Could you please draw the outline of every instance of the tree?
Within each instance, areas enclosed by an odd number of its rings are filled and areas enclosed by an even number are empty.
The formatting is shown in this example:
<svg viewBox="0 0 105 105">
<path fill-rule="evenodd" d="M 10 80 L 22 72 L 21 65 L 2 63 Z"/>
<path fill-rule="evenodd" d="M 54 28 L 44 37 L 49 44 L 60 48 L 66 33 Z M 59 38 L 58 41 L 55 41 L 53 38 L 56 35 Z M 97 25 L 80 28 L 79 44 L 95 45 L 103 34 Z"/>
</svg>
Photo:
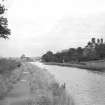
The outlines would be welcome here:
<svg viewBox="0 0 105 105">
<path fill-rule="evenodd" d="M 69 61 L 73 61 L 77 60 L 77 53 L 75 48 L 70 48 L 68 51 L 68 55 Z"/>
<path fill-rule="evenodd" d="M 83 49 L 80 47 L 79 46 L 76 50 L 77 54 L 77 57 L 78 61 L 81 61 L 83 57 Z"/>
<path fill-rule="evenodd" d="M 42 56 L 42 60 L 48 62 L 52 62 L 54 57 L 53 52 L 49 51 L 47 53 Z"/>
<path fill-rule="evenodd" d="M 55 61 L 61 63 L 63 62 L 63 53 L 61 52 L 57 52 L 55 55 L 55 59 L 56 57 Z"/>
<path fill-rule="evenodd" d="M 97 57 L 98 55 L 99 59 L 104 59 L 105 57 L 105 44 L 99 44 L 101 45 L 97 45 L 95 49 L 96 49 Z"/>
<path fill-rule="evenodd" d="M 4 6 L 4 4 L 3 6 L 0 2 L 0 38 L 8 39 L 8 35 L 9 36 L 11 32 L 9 31 L 11 30 L 7 28 L 9 27 L 6 26 L 8 26 L 8 22 L 7 18 L 4 17 L 3 15 L 4 15 L 6 10 Z M 5 0 L 1 0 L 3 1 Z"/>
</svg>

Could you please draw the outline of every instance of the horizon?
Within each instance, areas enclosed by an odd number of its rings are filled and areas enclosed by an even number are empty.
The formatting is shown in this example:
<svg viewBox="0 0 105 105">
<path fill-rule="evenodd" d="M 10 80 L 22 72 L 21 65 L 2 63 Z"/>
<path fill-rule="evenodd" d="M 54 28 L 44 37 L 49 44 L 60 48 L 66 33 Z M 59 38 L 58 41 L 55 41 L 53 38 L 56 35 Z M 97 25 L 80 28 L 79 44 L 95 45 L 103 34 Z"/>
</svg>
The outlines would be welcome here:
<svg viewBox="0 0 105 105">
<path fill-rule="evenodd" d="M 24 53 L 19 56 L 0 56 L 2 59 L 2 57 L 13 58 L 11 57 L 16 58 L 21 57 L 23 54 L 27 57 L 37 57 L 35 58 L 40 57 L 42 56 L 42 55 L 48 53 L 46 52 L 50 51 L 54 53 L 61 52 L 65 50 L 67 50 L 71 48 L 75 48 L 75 49 L 79 47 L 84 48 L 87 46 L 88 42 L 92 42 L 91 39 L 94 38 L 95 38 L 95 43 L 97 43 L 97 39 L 104 39 L 102 37 L 98 38 L 93 37 L 91 38 L 90 39 L 86 44 L 87 45 L 82 46 L 70 47 L 70 48 L 58 50 L 54 52 L 55 51 L 49 50 L 48 50 L 44 53 L 40 56 L 28 56 Z M 104 45 L 105 43 L 105 41 L 103 40 Z"/>
<path fill-rule="evenodd" d="M 69 0 L 52 0 L 54 1 L 48 0 L 44 0 L 46 1 L 40 0 L 41 1 L 35 0 L 26 0 L 28 1 L 22 0 L 17 0 L 19 1 L 13 0 L 8 0 L 6 5 L 8 9 L 6 16 L 7 16 L 8 20 L 9 27 L 11 30 L 11 35 L 9 39 L 9 40 L 0 39 L 0 48 L 1 48 L 0 52 L 0 56 L 9 57 L 20 57 L 23 53 L 27 56 L 40 56 L 50 50 L 54 52 L 56 52 L 67 49 L 72 48 L 80 47 L 84 47 L 87 43 L 92 37 L 99 38 L 103 38 L 105 41 L 105 1 L 103 0 L 84 0 L 73 0 L 75 1 Z"/>
</svg>

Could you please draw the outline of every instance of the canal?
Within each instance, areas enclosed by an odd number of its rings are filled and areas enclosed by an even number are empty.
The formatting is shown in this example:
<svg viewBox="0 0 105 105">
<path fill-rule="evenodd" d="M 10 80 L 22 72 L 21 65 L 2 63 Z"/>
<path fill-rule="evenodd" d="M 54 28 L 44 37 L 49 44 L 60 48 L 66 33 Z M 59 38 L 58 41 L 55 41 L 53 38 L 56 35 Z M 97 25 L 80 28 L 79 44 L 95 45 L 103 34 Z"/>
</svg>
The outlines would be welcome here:
<svg viewBox="0 0 105 105">
<path fill-rule="evenodd" d="M 98 73 L 94 73 L 84 69 L 73 68 L 69 67 L 65 67 L 50 65 L 45 65 L 41 63 L 37 62 L 34 62 L 36 63 L 32 63 L 42 68 L 46 68 L 49 72 L 55 76 L 56 80 L 62 84 L 62 83 L 66 83 L 66 86 L 67 90 L 72 96 L 76 104 L 77 105 L 105 105 L 105 74 Z"/>
</svg>

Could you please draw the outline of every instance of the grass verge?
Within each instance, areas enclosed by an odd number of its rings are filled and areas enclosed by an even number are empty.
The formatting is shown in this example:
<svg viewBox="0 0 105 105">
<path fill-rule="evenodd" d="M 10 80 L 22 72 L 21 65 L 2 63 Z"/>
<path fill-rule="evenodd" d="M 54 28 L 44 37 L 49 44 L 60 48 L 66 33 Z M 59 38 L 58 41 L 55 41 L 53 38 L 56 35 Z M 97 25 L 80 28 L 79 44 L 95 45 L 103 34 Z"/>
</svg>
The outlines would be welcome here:
<svg viewBox="0 0 105 105">
<path fill-rule="evenodd" d="M 13 87 L 13 85 L 17 80 L 19 77 L 19 73 L 17 69 L 18 68 L 21 66 L 21 63 L 15 60 L 11 59 L 2 58 L 1 60 L 0 58 L 0 100 L 2 100 L 8 93 Z"/>
<path fill-rule="evenodd" d="M 70 93 L 69 95 L 66 89 L 66 84 L 61 84 L 61 85 L 55 80 L 54 76 L 49 73 L 46 69 L 42 69 L 30 64 L 28 65 L 31 66 L 30 71 L 33 70 L 31 71 L 35 71 L 32 74 L 30 80 L 31 78 L 30 83 L 30 91 L 32 95 L 32 98 L 30 99 L 31 101 L 29 102 L 33 103 L 29 105 L 74 105 L 74 102 L 70 95 Z M 26 66 L 28 66 L 27 64 Z"/>
</svg>

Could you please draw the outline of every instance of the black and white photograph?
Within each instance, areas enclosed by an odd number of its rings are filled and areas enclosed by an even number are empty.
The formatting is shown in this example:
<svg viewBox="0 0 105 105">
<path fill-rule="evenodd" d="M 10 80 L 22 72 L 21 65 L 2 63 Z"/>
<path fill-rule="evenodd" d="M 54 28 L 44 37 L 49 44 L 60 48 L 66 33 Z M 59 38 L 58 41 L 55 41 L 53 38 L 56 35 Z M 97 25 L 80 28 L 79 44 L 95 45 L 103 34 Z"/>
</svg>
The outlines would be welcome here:
<svg viewBox="0 0 105 105">
<path fill-rule="evenodd" d="M 0 0 L 0 105 L 105 105 L 105 0 Z"/>
</svg>

